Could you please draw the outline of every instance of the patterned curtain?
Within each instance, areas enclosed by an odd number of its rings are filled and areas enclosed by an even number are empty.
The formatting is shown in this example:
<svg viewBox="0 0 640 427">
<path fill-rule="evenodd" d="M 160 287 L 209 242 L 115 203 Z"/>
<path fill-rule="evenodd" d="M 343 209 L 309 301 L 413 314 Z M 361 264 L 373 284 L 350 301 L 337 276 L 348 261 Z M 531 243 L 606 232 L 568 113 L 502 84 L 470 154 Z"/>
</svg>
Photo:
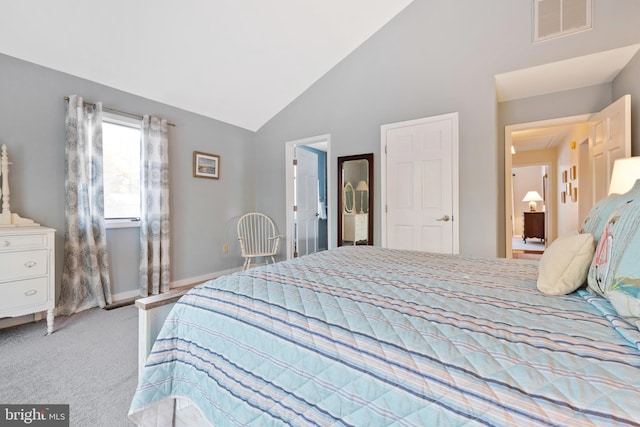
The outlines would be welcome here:
<svg viewBox="0 0 640 427">
<path fill-rule="evenodd" d="M 143 116 L 141 152 L 141 218 L 140 231 L 141 247 L 140 270 L 140 295 L 145 296 L 168 291 L 170 281 L 169 190 L 168 142 L 167 121 L 161 118 Z"/>
<path fill-rule="evenodd" d="M 65 122 L 65 229 L 64 262 L 60 297 L 57 310 L 58 314 L 67 315 L 97 306 L 103 307 L 112 302 L 107 253 L 104 217 L 102 165 L 102 104 L 85 104 L 81 97 L 73 95 L 69 97 Z"/>
</svg>

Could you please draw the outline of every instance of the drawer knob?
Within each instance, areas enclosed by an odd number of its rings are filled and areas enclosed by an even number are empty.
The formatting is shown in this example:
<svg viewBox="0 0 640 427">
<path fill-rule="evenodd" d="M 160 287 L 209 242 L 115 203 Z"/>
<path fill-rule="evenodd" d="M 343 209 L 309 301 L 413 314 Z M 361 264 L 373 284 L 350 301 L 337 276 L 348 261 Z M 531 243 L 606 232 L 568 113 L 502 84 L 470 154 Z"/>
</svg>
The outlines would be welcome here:
<svg viewBox="0 0 640 427">
<path fill-rule="evenodd" d="M 37 262 L 33 261 L 28 261 L 24 263 L 24 266 L 27 268 L 31 268 L 37 265 Z"/>
<path fill-rule="evenodd" d="M 31 296 L 35 295 L 38 291 L 36 289 L 32 289 L 27 291 L 23 294 L 26 296 Z"/>
<path fill-rule="evenodd" d="M 0 242 L 0 246 L 5 247 L 9 246 L 10 245 L 10 241 L 6 240 Z"/>
</svg>

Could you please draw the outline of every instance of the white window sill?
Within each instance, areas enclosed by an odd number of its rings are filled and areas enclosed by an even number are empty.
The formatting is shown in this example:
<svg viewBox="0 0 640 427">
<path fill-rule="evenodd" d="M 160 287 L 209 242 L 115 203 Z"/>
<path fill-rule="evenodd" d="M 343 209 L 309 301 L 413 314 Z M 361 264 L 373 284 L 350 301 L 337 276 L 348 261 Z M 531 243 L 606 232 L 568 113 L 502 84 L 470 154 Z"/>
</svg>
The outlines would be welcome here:
<svg viewBox="0 0 640 427">
<path fill-rule="evenodd" d="M 105 225 L 106 229 L 125 228 L 140 228 L 140 219 L 109 219 L 105 221 Z"/>
</svg>

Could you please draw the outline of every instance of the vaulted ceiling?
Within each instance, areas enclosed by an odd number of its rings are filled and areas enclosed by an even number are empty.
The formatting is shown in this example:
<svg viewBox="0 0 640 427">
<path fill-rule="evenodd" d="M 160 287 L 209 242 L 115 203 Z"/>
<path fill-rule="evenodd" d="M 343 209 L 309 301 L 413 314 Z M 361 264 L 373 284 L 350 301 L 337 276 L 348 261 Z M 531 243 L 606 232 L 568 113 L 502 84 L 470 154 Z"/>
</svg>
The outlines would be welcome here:
<svg viewBox="0 0 640 427">
<path fill-rule="evenodd" d="M 101 2 L 81 0 L 22 0 L 3 3 L 0 15 L 0 52 L 12 56 L 251 130 L 258 129 L 408 5 L 413 0 L 326 0 L 313 2 L 296 0 L 198 0 L 179 1 L 159 0 L 110 0 Z"/>
<path fill-rule="evenodd" d="M 3 2 L 0 18 L 0 52 L 21 59 L 251 130 L 257 130 L 413 1 L 409 0 L 326 0 L 313 2 L 296 0 L 192 0 L 185 1 L 153 0 L 112 0 L 99 2 L 82 0 L 22 0 Z M 637 45 L 502 74 L 495 77 L 498 102 L 604 83 L 613 79 L 640 47 Z"/>
</svg>

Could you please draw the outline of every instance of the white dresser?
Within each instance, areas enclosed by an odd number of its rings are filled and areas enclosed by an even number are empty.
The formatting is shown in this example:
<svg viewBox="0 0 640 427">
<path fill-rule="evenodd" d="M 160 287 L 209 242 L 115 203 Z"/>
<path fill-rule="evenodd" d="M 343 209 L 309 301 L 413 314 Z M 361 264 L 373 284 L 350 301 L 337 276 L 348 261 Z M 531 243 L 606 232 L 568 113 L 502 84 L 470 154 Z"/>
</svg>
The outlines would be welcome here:
<svg viewBox="0 0 640 427">
<path fill-rule="evenodd" d="M 368 213 L 358 214 L 348 213 L 344 213 L 343 218 L 343 241 L 352 241 L 354 246 L 358 241 L 368 240 Z"/>
<path fill-rule="evenodd" d="M 47 311 L 47 334 L 52 333 L 54 324 L 55 290 L 54 270 L 55 266 L 54 251 L 55 229 L 37 226 L 27 227 L 0 227 L 0 318 L 7 317 L 13 317 Z"/>
</svg>

